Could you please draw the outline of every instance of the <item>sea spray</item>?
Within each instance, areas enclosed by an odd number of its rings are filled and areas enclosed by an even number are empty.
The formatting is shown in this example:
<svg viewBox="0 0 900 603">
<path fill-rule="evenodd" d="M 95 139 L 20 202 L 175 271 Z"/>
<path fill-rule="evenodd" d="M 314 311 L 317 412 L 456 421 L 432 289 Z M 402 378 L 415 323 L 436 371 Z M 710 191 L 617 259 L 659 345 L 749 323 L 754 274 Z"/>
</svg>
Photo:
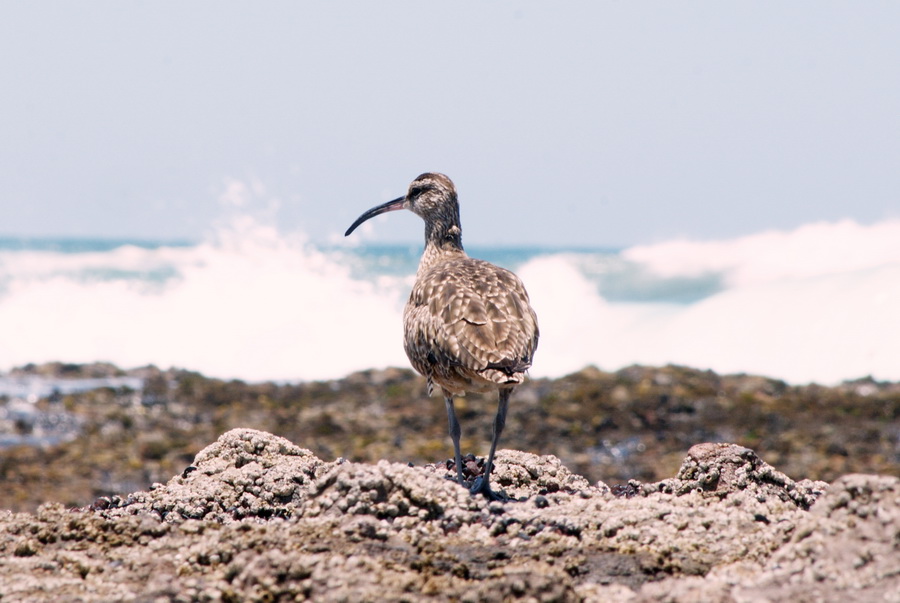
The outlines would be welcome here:
<svg viewBox="0 0 900 603">
<path fill-rule="evenodd" d="M 352 278 L 348 268 L 298 238 L 286 237 L 247 218 L 218 231 L 214 240 L 189 247 L 161 247 L 149 249 L 128 246 L 101 253 L 5 252 L 1 255 L 6 285 L 0 305 L 0 367 L 58 359 L 68 362 L 110 361 L 126 367 L 147 364 L 183 366 L 221 377 L 287 380 L 333 378 L 374 365 L 400 364 L 405 361 L 397 329 L 400 320 L 401 288 Z M 137 275 L 141 273 L 157 275 L 152 282 Z"/>
<path fill-rule="evenodd" d="M 126 367 L 148 364 L 183 367 L 224 378 L 294 380 L 333 379 L 364 368 L 409 365 L 402 350 L 402 311 L 415 271 L 420 246 L 315 246 L 301 233 L 281 233 L 268 222 L 236 211 L 203 241 L 195 244 L 161 244 L 91 241 L 62 245 L 46 241 L 0 242 L 0 371 L 31 362 L 110 362 Z M 531 375 L 559 376 L 591 364 L 611 370 L 630 364 L 683 364 L 725 372 L 755 372 L 797 383 L 812 381 L 828 383 L 870 375 L 880 379 L 900 380 L 900 221 L 888 220 L 871 225 L 843 222 L 805 225 L 795 230 L 766 232 L 722 241 L 672 241 L 622 250 L 525 248 L 507 249 L 468 247 L 469 253 L 515 270 L 525 282 L 541 323 L 541 342 Z"/>
</svg>

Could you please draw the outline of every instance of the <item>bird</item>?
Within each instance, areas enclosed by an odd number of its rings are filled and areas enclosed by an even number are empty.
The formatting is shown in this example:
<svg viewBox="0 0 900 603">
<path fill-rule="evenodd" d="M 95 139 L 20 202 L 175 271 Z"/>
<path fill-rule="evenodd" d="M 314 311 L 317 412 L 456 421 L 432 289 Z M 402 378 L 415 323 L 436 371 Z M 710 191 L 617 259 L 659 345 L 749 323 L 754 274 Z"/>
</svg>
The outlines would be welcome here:
<svg viewBox="0 0 900 603">
<path fill-rule="evenodd" d="M 472 392 L 499 391 L 499 401 L 492 427 L 490 451 L 482 473 L 469 488 L 472 495 L 480 494 L 491 500 L 508 500 L 505 494 L 491 489 L 490 480 L 497 445 L 505 425 L 510 397 L 515 387 L 523 382 L 538 344 L 539 332 L 537 317 L 522 281 L 512 272 L 485 261 L 469 257 L 463 249 L 458 197 L 454 183 L 444 174 L 427 172 L 420 175 L 409 185 L 406 195 L 367 210 L 344 232 L 347 237 L 362 223 L 383 213 L 406 209 L 421 217 L 425 223 L 425 244 L 409 299 L 403 311 L 404 349 L 413 368 L 426 378 L 428 397 L 439 386 L 445 400 L 458 483 L 467 488 L 463 473 L 460 447 L 461 427 L 455 411 L 454 398 Z"/>
</svg>

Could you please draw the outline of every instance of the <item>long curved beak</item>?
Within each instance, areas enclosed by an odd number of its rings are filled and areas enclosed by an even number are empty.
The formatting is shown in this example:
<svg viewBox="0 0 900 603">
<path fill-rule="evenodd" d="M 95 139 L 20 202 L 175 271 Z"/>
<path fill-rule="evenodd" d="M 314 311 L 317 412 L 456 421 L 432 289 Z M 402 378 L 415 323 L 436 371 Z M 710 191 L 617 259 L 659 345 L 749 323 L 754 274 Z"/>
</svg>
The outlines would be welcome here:
<svg viewBox="0 0 900 603">
<path fill-rule="evenodd" d="M 405 197 L 401 197 L 377 206 L 370 209 L 357 218 L 355 222 L 349 227 L 345 233 L 345 236 L 349 236 L 359 225 L 371 218 L 384 213 L 404 209 L 404 205 Z"/>
</svg>

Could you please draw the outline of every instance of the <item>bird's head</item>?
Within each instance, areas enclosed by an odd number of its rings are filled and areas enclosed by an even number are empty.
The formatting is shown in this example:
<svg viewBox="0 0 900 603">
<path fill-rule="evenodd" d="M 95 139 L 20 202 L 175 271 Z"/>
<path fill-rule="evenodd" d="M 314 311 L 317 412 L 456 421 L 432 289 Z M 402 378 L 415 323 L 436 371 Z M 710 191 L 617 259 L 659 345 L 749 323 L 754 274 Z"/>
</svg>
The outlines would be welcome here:
<svg viewBox="0 0 900 603">
<path fill-rule="evenodd" d="M 409 186 L 407 194 L 372 208 L 362 214 L 345 232 L 345 236 L 349 235 L 361 224 L 371 218 L 386 212 L 407 209 L 424 219 L 427 225 L 444 225 L 448 228 L 459 225 L 459 208 L 456 190 L 451 180 L 445 175 L 438 173 L 424 173 L 416 178 Z"/>
</svg>

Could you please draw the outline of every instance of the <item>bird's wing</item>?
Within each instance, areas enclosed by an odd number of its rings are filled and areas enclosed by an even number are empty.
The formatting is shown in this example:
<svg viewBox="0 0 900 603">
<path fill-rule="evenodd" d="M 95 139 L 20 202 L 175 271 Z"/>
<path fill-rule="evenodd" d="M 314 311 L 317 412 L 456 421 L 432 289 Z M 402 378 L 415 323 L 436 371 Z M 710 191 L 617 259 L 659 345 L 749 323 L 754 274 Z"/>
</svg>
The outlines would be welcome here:
<svg viewBox="0 0 900 603">
<path fill-rule="evenodd" d="M 467 258 L 430 271 L 418 279 L 413 291 L 407 318 L 407 345 L 413 344 L 430 349 L 435 361 L 446 366 L 459 366 L 474 370 L 497 369 L 509 374 L 523 372 L 529 368 L 538 338 L 537 320 L 521 281 L 511 272 L 484 262 Z"/>
</svg>

